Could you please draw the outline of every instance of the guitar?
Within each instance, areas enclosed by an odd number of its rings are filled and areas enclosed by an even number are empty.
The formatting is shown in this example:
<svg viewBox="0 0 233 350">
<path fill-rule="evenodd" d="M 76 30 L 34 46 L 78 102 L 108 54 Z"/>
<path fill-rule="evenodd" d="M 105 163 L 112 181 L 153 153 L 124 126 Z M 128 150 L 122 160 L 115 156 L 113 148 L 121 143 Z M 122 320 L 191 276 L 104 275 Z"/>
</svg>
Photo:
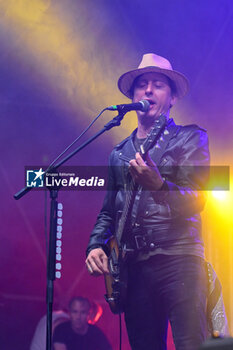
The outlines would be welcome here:
<svg viewBox="0 0 233 350">
<path fill-rule="evenodd" d="M 114 236 L 111 237 L 108 243 L 110 251 L 108 259 L 109 274 L 105 276 L 105 283 L 106 291 L 105 298 L 109 305 L 111 310 L 115 314 L 123 313 L 127 289 L 127 272 L 126 263 L 129 257 L 134 253 L 134 249 L 127 248 L 125 243 L 130 234 L 130 217 L 136 194 L 141 192 L 142 189 L 130 176 L 125 201 L 119 222 Z M 158 140 L 160 138 L 163 142 L 163 134 L 167 122 L 166 118 L 162 113 L 156 121 L 148 136 L 144 142 L 140 147 L 140 154 L 144 160 L 147 152 L 154 146 L 156 148 L 160 148 Z"/>
</svg>

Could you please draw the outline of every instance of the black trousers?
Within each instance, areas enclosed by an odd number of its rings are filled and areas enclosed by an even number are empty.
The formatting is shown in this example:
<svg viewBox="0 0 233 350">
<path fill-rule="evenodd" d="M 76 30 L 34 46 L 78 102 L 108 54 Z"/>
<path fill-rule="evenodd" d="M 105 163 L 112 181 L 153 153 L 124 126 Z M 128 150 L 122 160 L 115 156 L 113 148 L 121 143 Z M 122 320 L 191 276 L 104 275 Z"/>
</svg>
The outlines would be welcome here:
<svg viewBox="0 0 233 350">
<path fill-rule="evenodd" d="M 197 350 L 205 339 L 207 334 L 206 308 L 207 280 L 204 264 L 204 260 L 196 256 L 188 255 L 178 255 L 174 256 L 164 255 L 156 255 L 147 260 L 129 264 L 129 274 L 127 298 L 125 313 L 125 319 L 130 343 L 133 350 L 163 350 L 167 349 L 166 343 L 168 320 L 170 321 L 176 350 Z"/>
</svg>

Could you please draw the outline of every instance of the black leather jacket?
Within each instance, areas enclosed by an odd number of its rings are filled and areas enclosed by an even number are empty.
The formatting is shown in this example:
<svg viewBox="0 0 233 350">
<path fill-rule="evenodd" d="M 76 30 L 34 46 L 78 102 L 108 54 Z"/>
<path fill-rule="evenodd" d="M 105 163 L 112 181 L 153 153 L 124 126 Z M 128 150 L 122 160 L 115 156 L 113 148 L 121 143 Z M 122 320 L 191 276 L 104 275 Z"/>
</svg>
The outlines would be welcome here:
<svg viewBox="0 0 233 350">
<path fill-rule="evenodd" d="M 175 132 L 169 141 L 161 158 L 159 168 L 161 174 L 165 180 L 162 190 L 147 194 L 143 190 L 142 195 L 136 216 L 133 221 L 132 234 L 136 233 L 140 230 L 141 235 L 150 232 L 152 241 L 158 246 L 161 246 L 202 244 L 201 231 L 201 224 L 200 213 L 204 207 L 205 199 L 203 191 L 196 191 L 204 186 L 207 178 L 206 169 L 208 169 L 209 161 L 208 136 L 205 130 L 200 128 L 196 125 L 180 126 L 175 125 L 174 121 L 171 118 L 168 123 L 168 128 L 176 128 Z M 109 166 L 109 177 L 108 190 L 104 200 L 103 206 L 91 235 L 87 250 L 87 255 L 93 248 L 102 247 L 108 254 L 107 241 L 114 232 L 118 219 L 118 213 L 122 210 L 125 199 L 125 170 L 128 165 L 129 160 L 135 158 L 136 151 L 133 141 L 136 129 L 131 135 L 115 147 L 110 155 Z M 151 158 L 154 159 L 156 150 L 152 149 L 150 152 Z M 139 200 L 136 195 L 135 203 Z"/>
</svg>

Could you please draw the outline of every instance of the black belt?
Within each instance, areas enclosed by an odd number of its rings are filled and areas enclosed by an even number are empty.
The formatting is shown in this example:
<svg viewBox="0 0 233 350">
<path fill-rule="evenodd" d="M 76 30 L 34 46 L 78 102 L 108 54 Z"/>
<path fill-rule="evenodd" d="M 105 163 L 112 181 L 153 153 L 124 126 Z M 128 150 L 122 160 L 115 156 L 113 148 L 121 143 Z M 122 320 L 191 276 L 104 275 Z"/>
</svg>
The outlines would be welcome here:
<svg viewBox="0 0 233 350">
<path fill-rule="evenodd" d="M 156 232 L 155 230 L 150 228 L 151 229 L 137 230 L 141 233 L 139 235 L 135 230 L 132 234 L 130 241 L 130 246 L 137 251 L 142 251 L 140 250 L 148 251 L 152 251 L 158 248 L 164 248 L 171 245 L 174 241 L 175 240 L 163 241 L 159 241 L 158 243 L 158 237 L 156 237 Z"/>
<path fill-rule="evenodd" d="M 139 226 L 135 231 L 134 229 L 131 235 L 130 234 L 129 243 L 129 247 L 133 248 L 136 251 L 146 250 L 145 251 L 153 250 L 160 247 L 160 243 L 156 242 L 156 233 L 153 229 L 149 228 L 144 228 L 144 229 Z M 128 244 L 125 245 L 128 246 Z"/>
<path fill-rule="evenodd" d="M 148 235 L 135 235 L 133 238 L 133 245 L 136 250 L 153 250 L 160 247 L 160 244 L 156 242 Z"/>
</svg>

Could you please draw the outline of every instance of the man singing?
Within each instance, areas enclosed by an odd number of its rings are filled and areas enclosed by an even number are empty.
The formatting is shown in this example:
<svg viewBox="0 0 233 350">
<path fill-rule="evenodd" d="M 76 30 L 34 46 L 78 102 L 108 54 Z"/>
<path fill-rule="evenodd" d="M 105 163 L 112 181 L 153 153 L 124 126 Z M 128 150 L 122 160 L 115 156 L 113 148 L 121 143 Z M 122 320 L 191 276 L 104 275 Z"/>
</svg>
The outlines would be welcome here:
<svg viewBox="0 0 233 350">
<path fill-rule="evenodd" d="M 86 265 L 90 274 L 95 276 L 109 273 L 108 260 L 109 249 L 106 241 L 113 235 L 118 225 L 119 215 L 124 207 L 127 192 L 125 172 L 121 170 L 127 168 L 132 179 L 142 188 L 135 197 L 129 219 L 130 232 L 127 233 L 127 243 L 129 248 L 134 251 L 133 257 L 127 261 L 128 278 L 127 293 L 124 311 L 129 340 L 133 350 L 166 350 L 166 341 L 168 321 L 170 321 L 176 350 L 197 350 L 206 337 L 206 306 L 207 284 L 204 263 L 204 250 L 201 235 L 201 224 L 200 213 L 203 209 L 205 201 L 203 191 L 197 191 L 203 188 L 205 180 L 202 170 L 209 164 L 208 138 L 205 130 L 196 125 L 178 126 L 169 116 L 171 107 L 188 92 L 188 81 L 184 75 L 174 70 L 168 60 L 155 54 L 150 53 L 144 55 L 138 68 L 124 74 L 119 78 L 118 85 L 121 92 L 135 103 L 146 99 L 150 105 L 148 111 L 137 111 L 138 127 L 133 133 L 114 148 L 110 156 L 109 181 L 109 189 L 106 195 L 103 206 L 91 235 L 87 251 Z M 166 125 L 160 137 L 143 158 L 140 152 L 140 146 L 144 144 L 151 130 L 162 115 L 165 115 Z"/>
</svg>

